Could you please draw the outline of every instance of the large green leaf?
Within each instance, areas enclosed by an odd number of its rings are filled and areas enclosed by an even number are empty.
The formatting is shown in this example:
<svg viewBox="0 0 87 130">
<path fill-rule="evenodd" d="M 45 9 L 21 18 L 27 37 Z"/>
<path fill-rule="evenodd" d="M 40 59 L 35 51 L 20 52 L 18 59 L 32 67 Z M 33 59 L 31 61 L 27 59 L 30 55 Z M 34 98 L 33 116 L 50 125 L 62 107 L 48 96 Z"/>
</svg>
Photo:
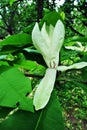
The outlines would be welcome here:
<svg viewBox="0 0 87 130">
<path fill-rule="evenodd" d="M 0 121 L 0 130 L 35 130 L 35 127 L 39 117 L 40 113 L 40 112 L 33 113 L 26 111 L 18 110 L 17 112 L 12 115 L 7 119 L 2 122 Z M 2 119 L 8 116 L 5 115 L 8 115 L 9 112 L 13 110 L 9 108 L 3 108 L 3 106 L 0 110 L 0 119 L 1 121 L 1 117 Z"/>
<path fill-rule="evenodd" d="M 42 26 L 45 21 L 47 25 L 48 25 L 52 24 L 54 27 L 57 22 L 59 18 L 60 19 L 63 21 L 63 19 L 59 12 L 53 11 L 45 15 L 41 21 L 40 22 L 40 23 Z"/>
<path fill-rule="evenodd" d="M 51 98 L 49 102 L 45 108 L 46 109 L 44 109 L 40 111 L 38 111 L 34 113 L 23 111 L 18 111 L 11 116 L 6 120 L 1 123 L 0 126 L 0 130 L 8 130 L 6 129 L 11 130 L 64 130 L 64 123 L 62 117 L 61 109 L 60 104 L 56 95 L 55 92 L 53 92 Z M 3 117 L 5 117 L 6 114 L 5 114 L 7 109 L 3 108 L 5 109 L 2 108 L 0 111 L 0 113 L 4 113 L 0 116 Z"/>
<path fill-rule="evenodd" d="M 28 46 L 28 47 L 31 46 L 32 40 L 31 41 L 31 36 L 30 35 L 25 33 L 20 33 L 22 34 L 18 34 L 7 37 L 7 38 L 0 42 L 0 50 L 1 48 L 0 53 L 1 55 L 5 54 L 4 55 L 15 52 L 19 52 L 24 48 Z"/>
<path fill-rule="evenodd" d="M 12 5 L 16 0 L 10 0 L 9 3 L 11 7 Z"/>
<path fill-rule="evenodd" d="M 63 122 L 64 124 L 62 117 L 61 109 L 60 104 L 56 95 L 55 92 L 53 92 L 50 100 L 47 106 L 42 110 L 38 120 L 37 126 L 36 126 L 35 130 L 64 130 L 64 126 Z"/>
<path fill-rule="evenodd" d="M 29 111 L 33 111 L 33 106 L 32 99 L 30 99 L 26 96 L 28 92 L 29 93 L 30 93 L 32 89 L 31 88 L 31 83 L 30 79 L 25 77 L 22 72 L 21 72 L 16 68 L 12 67 L 14 68 L 6 67 L 1 67 L 0 70 L 0 74 L 1 72 L 0 77 L 0 106 L 2 106 L 13 107 L 13 108 L 17 107 L 17 104 L 19 104 L 19 109 L 21 109 Z"/>
<path fill-rule="evenodd" d="M 72 38 L 72 41 L 76 41 L 83 42 L 87 42 L 87 37 L 75 37 L 77 38 Z"/>
<path fill-rule="evenodd" d="M 67 46 L 72 46 L 76 44 L 78 42 L 83 42 L 81 43 L 86 42 L 87 42 L 87 37 L 86 36 L 82 37 L 76 36 L 72 36 L 74 37 L 69 37 L 65 39 L 65 43 L 63 43 Z"/>
<path fill-rule="evenodd" d="M 25 33 L 20 33 L 22 34 L 17 34 L 10 36 L 9 36 L 5 39 L 1 41 L 0 42 L 0 48 L 1 48 L 8 45 L 16 47 L 23 47 L 23 46 L 31 43 L 31 36 Z"/>
</svg>

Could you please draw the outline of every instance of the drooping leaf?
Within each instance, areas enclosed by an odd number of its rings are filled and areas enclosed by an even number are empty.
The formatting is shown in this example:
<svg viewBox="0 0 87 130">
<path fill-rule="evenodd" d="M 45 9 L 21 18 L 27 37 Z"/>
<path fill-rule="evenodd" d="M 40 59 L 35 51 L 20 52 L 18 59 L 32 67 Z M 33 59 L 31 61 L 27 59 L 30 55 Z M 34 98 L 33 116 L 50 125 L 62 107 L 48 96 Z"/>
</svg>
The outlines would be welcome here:
<svg viewBox="0 0 87 130">
<path fill-rule="evenodd" d="M 19 49 L 19 47 L 15 47 L 14 45 L 7 45 L 3 46 L 0 52 L 1 55 L 13 53 L 18 51 Z M 21 50 L 21 47 L 20 48 Z"/>
<path fill-rule="evenodd" d="M 29 93 L 30 93 L 32 89 L 31 88 L 31 83 L 30 79 L 26 78 L 23 74 L 23 73 L 18 70 L 18 69 L 14 67 L 12 68 L 8 67 L 4 67 L 2 66 L 0 70 L 0 74 L 1 72 L 0 77 L 0 106 L 2 106 L 13 107 L 13 108 L 17 107 L 17 104 L 19 104 L 19 109 L 30 111 L 33 111 L 33 106 L 32 99 L 31 99 L 26 96 L 28 92 Z"/>
<path fill-rule="evenodd" d="M 44 109 L 40 111 L 38 111 L 34 113 L 23 111 L 18 111 L 12 115 L 6 120 L 1 123 L 0 125 L 0 129 L 3 130 L 13 130 L 11 129 L 15 130 L 19 129 L 24 130 L 64 130 L 64 122 L 62 116 L 60 104 L 56 95 L 55 91 L 53 91 L 51 98 L 49 102 L 45 108 L 46 109 Z M 0 111 L 0 113 L 3 113 L 2 116 L 4 115 L 4 117 L 5 117 L 7 112 L 9 111 L 8 108 L 4 108 L 3 110 L 3 107 Z"/>
</svg>

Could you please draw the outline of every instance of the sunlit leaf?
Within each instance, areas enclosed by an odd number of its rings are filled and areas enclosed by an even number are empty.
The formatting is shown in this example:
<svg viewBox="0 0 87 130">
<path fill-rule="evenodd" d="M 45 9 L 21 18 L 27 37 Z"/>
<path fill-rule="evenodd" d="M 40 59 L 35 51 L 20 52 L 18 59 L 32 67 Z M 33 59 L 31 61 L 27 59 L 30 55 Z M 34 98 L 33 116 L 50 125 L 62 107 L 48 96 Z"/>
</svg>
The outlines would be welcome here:
<svg viewBox="0 0 87 130">
<path fill-rule="evenodd" d="M 2 106 L 13 107 L 13 108 L 17 107 L 17 104 L 19 104 L 19 109 L 30 111 L 33 111 L 33 106 L 32 99 L 29 99 L 26 95 L 31 92 L 32 88 L 31 90 L 31 81 L 23 75 L 24 74 L 17 69 L 18 68 L 14 68 L 4 67 L 2 65 L 0 72 L 1 73 L 0 76 L 0 106 Z"/>
</svg>

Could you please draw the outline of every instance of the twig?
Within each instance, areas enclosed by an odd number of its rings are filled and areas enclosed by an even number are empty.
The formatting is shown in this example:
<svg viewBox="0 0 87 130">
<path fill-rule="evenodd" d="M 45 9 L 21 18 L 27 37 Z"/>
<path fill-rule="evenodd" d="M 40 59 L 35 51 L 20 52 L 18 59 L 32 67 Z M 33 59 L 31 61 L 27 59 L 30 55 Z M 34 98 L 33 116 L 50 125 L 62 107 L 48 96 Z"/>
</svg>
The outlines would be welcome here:
<svg viewBox="0 0 87 130">
<path fill-rule="evenodd" d="M 28 77 L 39 78 L 43 78 L 44 76 L 45 75 L 41 75 L 31 74 L 25 73 L 24 75 Z"/>
<path fill-rule="evenodd" d="M 73 79 L 69 78 L 60 78 L 56 80 L 59 81 L 66 81 L 73 82 L 71 81 L 75 82 L 74 81 L 82 83 L 86 83 L 85 84 L 87 83 L 87 81 L 86 81 L 75 79 L 71 78 Z"/>
</svg>

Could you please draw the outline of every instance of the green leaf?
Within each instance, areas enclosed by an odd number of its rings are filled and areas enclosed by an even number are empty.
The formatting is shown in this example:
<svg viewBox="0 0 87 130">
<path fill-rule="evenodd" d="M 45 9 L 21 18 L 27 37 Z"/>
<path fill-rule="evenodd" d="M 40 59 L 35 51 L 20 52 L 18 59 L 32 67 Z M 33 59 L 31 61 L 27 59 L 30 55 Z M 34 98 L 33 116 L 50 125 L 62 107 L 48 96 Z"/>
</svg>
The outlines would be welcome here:
<svg viewBox="0 0 87 130">
<path fill-rule="evenodd" d="M 29 74 L 35 74 L 33 75 L 37 74 L 41 74 L 39 75 L 44 74 L 43 72 L 45 71 L 45 67 L 41 66 L 43 65 L 37 64 L 37 62 L 28 60 L 22 60 L 22 62 L 17 64 L 14 64 L 14 67 L 15 65 L 18 69 L 19 67 L 24 69 L 29 70 Z"/>
<path fill-rule="evenodd" d="M 0 61 L 0 66 L 5 65 L 5 66 L 9 66 L 8 62 L 4 61 Z"/>
<path fill-rule="evenodd" d="M 31 40 L 31 36 L 27 34 L 23 33 L 19 34 L 17 34 L 15 35 L 9 36 L 5 39 L 2 41 L 0 41 L 0 48 L 4 47 L 4 46 L 8 45 L 16 47 L 23 47 L 23 46 L 31 43 L 32 41 Z"/>
<path fill-rule="evenodd" d="M 36 130 L 64 130 L 64 124 L 62 116 L 60 104 L 56 95 L 55 91 L 53 91 L 51 98 L 47 106 L 44 110 L 42 110 L 40 115 L 39 118 L 37 125 L 35 129 Z"/>
<path fill-rule="evenodd" d="M 10 54 L 10 53 L 17 52 L 19 50 L 19 48 L 14 46 L 14 45 L 6 45 L 2 47 L 1 51 L 0 52 L 1 55 Z M 21 49 L 21 48 L 20 49 Z"/>
<path fill-rule="evenodd" d="M 35 130 L 36 123 L 39 117 L 40 112 L 34 113 L 33 113 L 26 111 L 18 110 L 17 112 L 13 114 L 7 119 L 0 123 L 0 130 Z M 2 117 L 2 119 L 8 116 L 5 115 L 8 115 L 9 112 L 13 110 L 14 109 L 9 108 L 5 107 L 7 108 L 2 107 L 1 109 L 0 107 L 0 121 Z"/>
<path fill-rule="evenodd" d="M 0 129 L 3 130 L 21 130 L 19 129 L 24 130 L 64 130 L 64 122 L 62 116 L 60 104 L 59 102 L 55 91 L 53 91 L 51 98 L 49 102 L 45 108 L 46 109 L 44 109 L 40 111 L 38 111 L 34 113 L 23 111 L 18 111 L 12 115 L 6 120 L 1 123 L 0 125 Z M 3 113 L 2 117 L 5 117 L 7 112 L 11 110 L 8 110 L 8 108 L 4 108 L 0 109 L 0 111 L 1 115 Z"/>
<path fill-rule="evenodd" d="M 17 104 L 19 104 L 19 109 L 30 111 L 34 111 L 33 108 L 33 106 L 32 99 L 31 99 L 26 96 L 28 92 L 29 93 L 30 93 L 32 89 L 31 88 L 31 81 L 23 75 L 23 73 L 18 70 L 18 69 L 14 67 L 12 68 L 8 67 L 4 67 L 2 66 L 0 70 L 1 75 L 0 76 L 0 106 L 2 106 L 13 107 L 13 108 L 17 107 Z"/>
<path fill-rule="evenodd" d="M 62 11 L 60 14 L 63 20 L 65 20 L 65 13 Z"/>
<path fill-rule="evenodd" d="M 31 46 L 32 40 L 31 41 L 31 36 L 29 34 L 21 33 L 23 34 L 18 34 L 7 37 L 7 38 L 0 42 L 0 50 L 1 48 L 0 54 L 3 55 L 4 53 L 4 55 L 15 52 L 22 50 L 23 50 L 24 47 Z"/>
<path fill-rule="evenodd" d="M 9 3 L 11 7 L 12 5 L 16 0 L 10 0 Z"/>
<path fill-rule="evenodd" d="M 87 37 L 79 37 L 77 38 L 73 38 L 72 41 L 76 41 L 83 42 L 87 42 Z"/>
<path fill-rule="evenodd" d="M 61 13 L 55 12 L 57 11 L 53 11 L 45 15 L 41 21 L 40 20 L 40 25 L 44 25 L 43 24 L 45 21 L 47 25 L 48 25 L 52 24 L 54 27 L 57 22 L 59 18 L 60 19 L 63 21 L 63 19 L 60 14 Z"/>
</svg>

